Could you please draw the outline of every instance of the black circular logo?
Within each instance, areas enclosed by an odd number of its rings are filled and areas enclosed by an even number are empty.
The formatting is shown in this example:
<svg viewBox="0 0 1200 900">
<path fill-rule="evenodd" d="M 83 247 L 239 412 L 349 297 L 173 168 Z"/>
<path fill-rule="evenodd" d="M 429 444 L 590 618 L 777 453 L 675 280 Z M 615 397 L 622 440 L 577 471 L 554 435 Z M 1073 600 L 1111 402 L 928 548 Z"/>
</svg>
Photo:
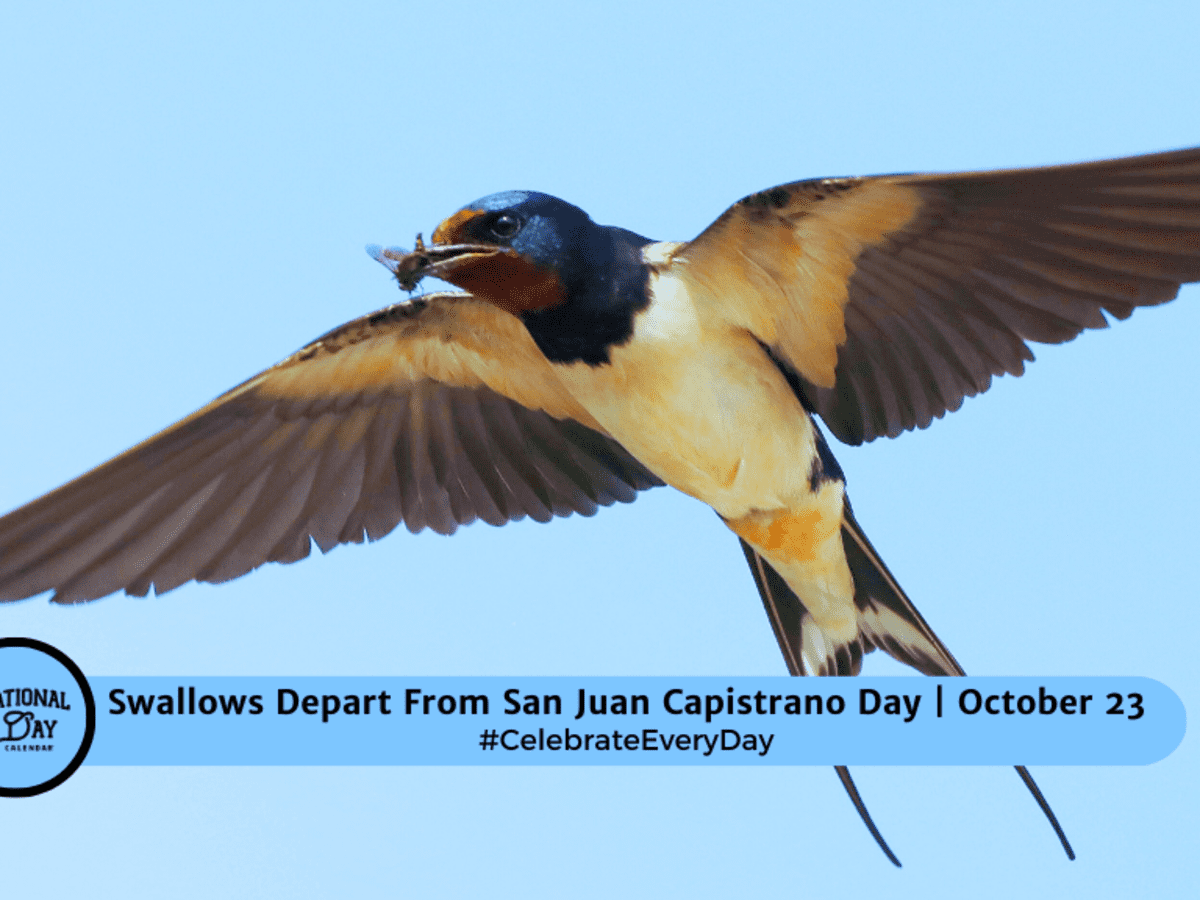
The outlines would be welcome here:
<svg viewBox="0 0 1200 900">
<path fill-rule="evenodd" d="M 0 797 L 30 797 L 50 790 L 61 784 L 75 772 L 85 759 L 92 743 L 96 724 L 95 701 L 88 682 L 77 665 L 57 648 L 34 638 L 0 638 Z"/>
</svg>

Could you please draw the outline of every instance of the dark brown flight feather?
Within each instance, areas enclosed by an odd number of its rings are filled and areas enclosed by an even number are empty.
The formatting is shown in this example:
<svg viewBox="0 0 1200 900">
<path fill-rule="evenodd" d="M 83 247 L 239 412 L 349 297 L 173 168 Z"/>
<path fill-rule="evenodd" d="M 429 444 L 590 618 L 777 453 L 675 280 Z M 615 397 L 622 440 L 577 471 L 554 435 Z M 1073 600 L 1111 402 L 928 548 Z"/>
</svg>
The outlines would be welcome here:
<svg viewBox="0 0 1200 900">
<path fill-rule="evenodd" d="M 1200 148 L 1087 164 L 976 173 L 811 180 L 782 186 L 741 200 L 680 252 L 692 279 L 720 288 L 729 303 L 728 317 L 752 331 L 800 376 L 806 400 L 839 439 L 851 445 L 925 426 L 989 387 L 994 375 L 1020 375 L 1033 355 L 1026 342 L 1061 343 L 1089 328 L 1106 327 L 1106 313 L 1123 320 L 1137 307 L 1159 304 L 1175 297 L 1182 283 L 1200 280 Z"/>
<path fill-rule="evenodd" d="M 534 370 L 485 383 L 492 345 L 477 339 L 478 330 L 493 326 L 512 366 L 540 358 L 527 338 L 505 345 L 503 314 L 467 295 L 440 294 L 401 304 L 349 323 L 215 400 L 205 408 L 78 479 L 0 519 L 0 600 L 19 600 L 54 588 L 55 603 L 88 601 L 122 589 L 140 597 L 152 587 L 160 594 L 192 579 L 217 583 L 237 577 L 267 562 L 293 562 L 308 555 L 313 540 L 324 553 L 341 543 L 380 539 L 402 521 L 413 533 L 428 527 L 445 535 L 478 518 L 496 526 L 528 516 L 539 521 L 575 513 L 586 515 L 662 483 L 608 436 L 566 415 L 569 401 L 553 394 Z"/>
</svg>

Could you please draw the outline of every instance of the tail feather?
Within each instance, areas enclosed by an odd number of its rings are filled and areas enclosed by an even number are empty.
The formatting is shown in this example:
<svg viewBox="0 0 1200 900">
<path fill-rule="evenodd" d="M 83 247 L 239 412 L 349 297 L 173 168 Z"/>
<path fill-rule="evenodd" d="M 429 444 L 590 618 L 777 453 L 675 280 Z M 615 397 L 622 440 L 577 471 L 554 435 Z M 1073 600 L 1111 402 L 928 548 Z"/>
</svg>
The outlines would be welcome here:
<svg viewBox="0 0 1200 900">
<path fill-rule="evenodd" d="M 802 661 L 801 624 L 806 612 L 804 605 L 778 574 L 746 540 L 738 538 L 749 565 L 769 620 L 790 674 L 797 677 L 805 674 Z"/>
<path fill-rule="evenodd" d="M 802 658 L 802 620 L 807 613 L 801 601 L 772 567 L 744 540 L 739 540 L 745 555 L 790 674 L 797 677 L 805 674 Z M 854 783 L 847 766 L 835 766 L 835 770 L 859 816 L 882 851 L 895 866 L 901 867 L 901 863 L 889 846 L 874 822 Z M 859 668 L 861 664 L 861 652 L 858 657 Z"/>
<path fill-rule="evenodd" d="M 928 676 L 964 676 L 965 671 L 913 605 L 857 523 L 847 501 L 843 514 L 842 529 L 843 545 L 855 587 L 854 601 L 858 611 L 858 633 L 852 640 L 838 644 L 827 639 L 810 616 L 803 602 L 762 556 L 744 540 L 740 542 L 790 674 L 794 675 L 858 675 L 863 655 L 877 648 Z M 1025 766 L 1014 767 L 1058 837 L 1069 860 L 1076 856 L 1059 822 Z M 894 864 L 901 865 L 874 824 L 844 765 L 835 768 L 857 811 L 882 850 Z"/>
<path fill-rule="evenodd" d="M 867 644 L 866 653 L 877 648 L 928 676 L 962 676 L 966 674 L 953 655 L 937 636 L 904 592 L 860 527 L 847 503 L 843 512 L 842 535 L 844 549 L 855 585 L 855 604 L 858 610 L 860 640 Z"/>
</svg>

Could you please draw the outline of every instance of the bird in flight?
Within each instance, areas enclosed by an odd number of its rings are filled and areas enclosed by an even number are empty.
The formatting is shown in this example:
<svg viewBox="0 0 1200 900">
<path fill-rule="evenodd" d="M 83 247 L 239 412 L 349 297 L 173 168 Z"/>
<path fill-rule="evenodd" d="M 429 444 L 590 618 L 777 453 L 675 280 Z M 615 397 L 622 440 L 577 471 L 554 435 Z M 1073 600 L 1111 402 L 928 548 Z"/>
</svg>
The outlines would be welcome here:
<svg viewBox="0 0 1200 900">
<path fill-rule="evenodd" d="M 87 602 L 117 591 L 161 594 L 191 580 L 222 583 L 270 561 L 289 563 L 343 543 L 379 539 L 398 525 L 448 534 L 478 518 L 490 524 L 584 514 L 666 483 L 709 505 L 739 540 L 788 668 L 793 675 L 857 675 L 864 655 L 878 648 L 928 676 L 965 674 L 892 576 L 852 513 L 842 472 L 816 422 L 850 445 L 927 426 L 1005 373 L 1018 376 L 1033 357 L 1027 342 L 1058 343 L 1175 296 L 1181 283 L 1200 279 L 1200 148 L 1089 164 L 994 172 L 821 179 L 792 183 L 745 197 L 690 242 L 656 242 L 621 228 L 601 226 L 564 200 L 528 190 L 494 194 L 461 208 L 412 250 L 373 250 L 409 292 L 430 275 L 462 289 L 419 296 L 341 326 L 133 449 L 0 519 L 0 600 L 17 600 L 51 590 L 56 603 Z M 896 863 L 844 767 L 836 769 L 879 847 Z M 1073 859 L 1068 840 L 1026 769 L 1016 768 Z"/>
</svg>

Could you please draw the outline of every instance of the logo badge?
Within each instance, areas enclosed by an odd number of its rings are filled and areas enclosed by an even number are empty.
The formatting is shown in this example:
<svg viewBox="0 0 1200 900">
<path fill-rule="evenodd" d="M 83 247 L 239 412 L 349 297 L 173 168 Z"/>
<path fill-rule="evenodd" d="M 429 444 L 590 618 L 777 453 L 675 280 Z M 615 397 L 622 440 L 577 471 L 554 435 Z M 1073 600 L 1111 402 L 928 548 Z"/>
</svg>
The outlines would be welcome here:
<svg viewBox="0 0 1200 900">
<path fill-rule="evenodd" d="M 0 797 L 29 797 L 48 791 L 61 784 L 81 765 L 89 750 L 94 736 L 96 721 L 95 701 L 89 685 L 81 670 L 70 658 L 53 646 L 31 638 L 1 638 L 0 643 Z"/>
</svg>

